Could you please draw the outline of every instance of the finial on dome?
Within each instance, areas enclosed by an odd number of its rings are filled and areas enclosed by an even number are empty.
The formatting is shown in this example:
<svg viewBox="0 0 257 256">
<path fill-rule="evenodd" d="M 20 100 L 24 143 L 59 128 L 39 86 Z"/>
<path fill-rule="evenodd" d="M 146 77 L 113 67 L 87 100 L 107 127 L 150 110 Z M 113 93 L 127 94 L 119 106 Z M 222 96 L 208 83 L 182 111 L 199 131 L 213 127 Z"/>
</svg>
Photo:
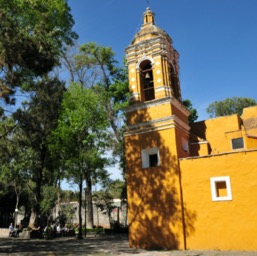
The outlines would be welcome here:
<svg viewBox="0 0 257 256">
<path fill-rule="evenodd" d="M 150 4 L 150 0 L 145 1 L 147 2 L 147 6 L 146 10 L 150 10 L 150 6 L 149 8 Z"/>
</svg>

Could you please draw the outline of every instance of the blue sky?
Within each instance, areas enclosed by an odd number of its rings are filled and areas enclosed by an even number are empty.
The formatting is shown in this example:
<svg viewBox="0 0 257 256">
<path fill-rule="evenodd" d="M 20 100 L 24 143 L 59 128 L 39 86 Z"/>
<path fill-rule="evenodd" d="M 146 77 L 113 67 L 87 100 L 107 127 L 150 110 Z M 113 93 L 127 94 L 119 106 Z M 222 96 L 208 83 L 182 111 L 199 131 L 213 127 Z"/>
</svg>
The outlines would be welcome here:
<svg viewBox="0 0 257 256">
<path fill-rule="evenodd" d="M 198 121 L 209 118 L 206 112 L 207 106 L 214 101 L 232 97 L 249 97 L 257 99 L 257 0 L 150 0 L 148 5 L 146 0 L 68 0 L 75 23 L 74 30 L 79 34 L 79 44 L 87 43 L 93 41 L 101 45 L 111 47 L 116 54 L 116 59 L 121 63 L 125 55 L 124 50 L 131 42 L 135 33 L 139 30 L 143 20 L 143 14 L 148 6 L 155 12 L 156 25 L 165 30 L 173 40 L 173 45 L 180 55 L 180 82 L 183 99 L 190 99 L 193 105 L 197 109 L 199 116 Z"/>
<path fill-rule="evenodd" d="M 156 25 L 165 30 L 173 40 L 173 45 L 180 55 L 180 80 L 183 99 L 190 99 L 199 114 L 198 121 L 209 118 L 206 112 L 207 106 L 216 100 L 222 100 L 229 97 L 249 97 L 257 99 L 257 0 L 150 0 L 148 5 L 147 0 L 68 0 L 75 23 L 74 30 L 79 34 L 79 44 L 92 42 L 111 47 L 116 54 L 116 59 L 121 63 L 125 55 L 124 50 L 131 42 L 135 33 L 139 30 L 142 23 L 143 13 L 148 6 L 155 12 Z"/>
</svg>

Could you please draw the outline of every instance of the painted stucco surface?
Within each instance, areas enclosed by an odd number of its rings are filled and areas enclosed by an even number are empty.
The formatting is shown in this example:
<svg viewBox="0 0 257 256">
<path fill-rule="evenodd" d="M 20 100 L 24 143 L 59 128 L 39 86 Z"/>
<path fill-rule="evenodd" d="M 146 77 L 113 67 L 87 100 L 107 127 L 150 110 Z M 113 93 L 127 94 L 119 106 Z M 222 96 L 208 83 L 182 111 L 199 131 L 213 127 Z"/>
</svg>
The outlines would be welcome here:
<svg viewBox="0 0 257 256">
<path fill-rule="evenodd" d="M 233 250 L 257 250 L 257 242 L 256 238 L 257 230 L 257 188 L 256 184 L 257 158 L 257 151 L 251 151 L 249 152 L 240 152 L 206 157 L 195 159 L 185 159 L 180 161 L 180 166 L 182 174 L 182 182 L 184 202 L 187 208 L 195 214 L 195 220 L 193 228 L 194 232 L 187 236 L 187 249 L 210 249 Z M 211 194 L 210 177 L 229 176 L 231 182 L 232 200 L 227 201 L 213 202 Z"/>
</svg>

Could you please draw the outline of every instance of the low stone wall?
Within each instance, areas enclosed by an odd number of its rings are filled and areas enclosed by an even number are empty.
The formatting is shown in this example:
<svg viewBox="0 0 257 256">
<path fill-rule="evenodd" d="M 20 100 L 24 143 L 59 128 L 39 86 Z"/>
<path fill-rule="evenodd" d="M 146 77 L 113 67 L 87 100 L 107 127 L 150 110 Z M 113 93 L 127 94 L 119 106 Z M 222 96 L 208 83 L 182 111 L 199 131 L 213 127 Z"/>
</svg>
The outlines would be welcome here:
<svg viewBox="0 0 257 256">
<path fill-rule="evenodd" d="M 9 237 L 9 229 L 7 228 L 0 228 L 0 237 Z"/>
<path fill-rule="evenodd" d="M 37 238 L 42 238 L 42 236 L 37 230 L 33 230 L 27 231 L 29 230 L 23 230 L 23 231 L 19 233 L 19 237 L 24 239 Z M 0 228 L 0 238 L 3 237 L 9 237 L 9 229 L 7 228 Z"/>
<path fill-rule="evenodd" d="M 20 238 L 29 239 L 31 238 L 31 231 L 25 230 L 23 230 L 20 234 L 19 232 L 19 236 Z"/>
</svg>

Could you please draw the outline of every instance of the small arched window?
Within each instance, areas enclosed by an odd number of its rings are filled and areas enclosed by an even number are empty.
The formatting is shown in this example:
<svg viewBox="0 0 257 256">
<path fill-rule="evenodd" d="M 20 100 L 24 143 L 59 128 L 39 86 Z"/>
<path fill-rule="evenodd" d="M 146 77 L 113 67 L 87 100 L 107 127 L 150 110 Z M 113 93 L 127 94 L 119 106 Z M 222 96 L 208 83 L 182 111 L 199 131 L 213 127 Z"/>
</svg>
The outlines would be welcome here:
<svg viewBox="0 0 257 256">
<path fill-rule="evenodd" d="M 141 86 L 141 90 L 142 100 L 145 101 L 149 101 L 155 99 L 154 87 L 153 78 L 152 65 L 150 61 L 149 60 L 145 60 L 141 62 L 139 67 L 140 69 L 141 80 L 140 78 Z"/>
</svg>

